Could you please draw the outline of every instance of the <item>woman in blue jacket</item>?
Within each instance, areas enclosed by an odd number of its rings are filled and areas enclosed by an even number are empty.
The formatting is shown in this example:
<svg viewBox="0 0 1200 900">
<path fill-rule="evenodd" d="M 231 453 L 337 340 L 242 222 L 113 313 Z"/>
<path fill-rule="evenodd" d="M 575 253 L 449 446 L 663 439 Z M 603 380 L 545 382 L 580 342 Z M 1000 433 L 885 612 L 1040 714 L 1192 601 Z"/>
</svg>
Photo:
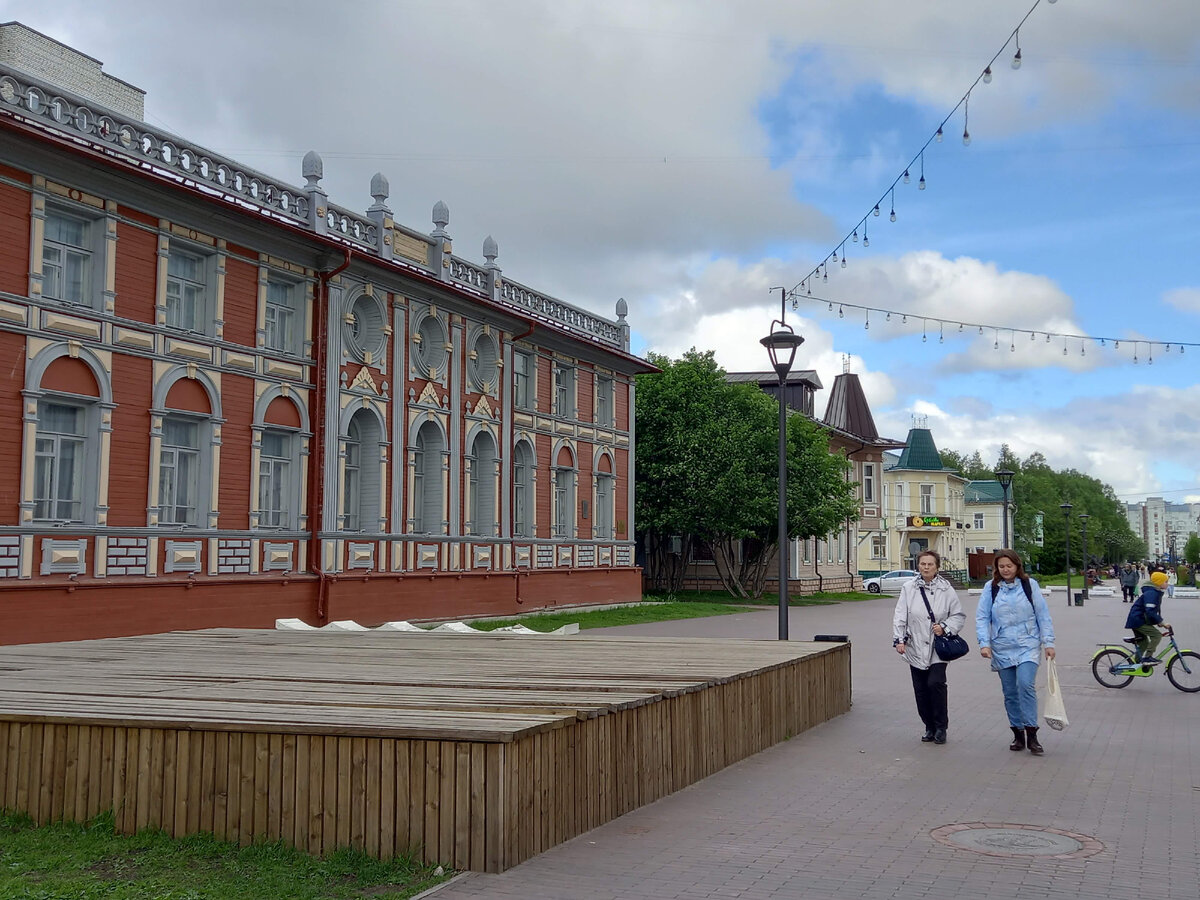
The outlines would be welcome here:
<svg viewBox="0 0 1200 900">
<path fill-rule="evenodd" d="M 1055 638 L 1048 607 L 1037 583 L 1026 574 L 1019 554 L 1005 548 L 996 553 L 993 579 L 982 591 L 976 615 L 977 637 L 982 657 L 991 660 L 991 668 L 998 673 L 1002 685 L 1005 707 L 1014 737 L 1009 750 L 1020 751 L 1027 746 L 1031 753 L 1038 755 L 1044 751 L 1038 739 L 1038 705 L 1036 684 L 1041 648 L 1045 647 L 1046 659 L 1053 659 Z"/>
</svg>

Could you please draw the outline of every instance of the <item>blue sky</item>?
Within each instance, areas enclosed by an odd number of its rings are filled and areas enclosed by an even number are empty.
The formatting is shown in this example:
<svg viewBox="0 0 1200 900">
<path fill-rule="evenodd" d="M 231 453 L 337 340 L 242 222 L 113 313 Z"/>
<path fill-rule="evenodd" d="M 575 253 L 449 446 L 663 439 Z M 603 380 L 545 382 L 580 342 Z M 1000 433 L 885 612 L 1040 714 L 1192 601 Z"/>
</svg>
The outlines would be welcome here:
<svg viewBox="0 0 1200 900">
<path fill-rule="evenodd" d="M 606 315 L 626 297 L 638 348 L 676 356 L 692 346 L 711 349 L 728 369 L 766 369 L 760 338 L 779 307 L 770 287 L 796 285 L 870 209 L 1033 6 L 1033 0 L 850 0 L 781 4 L 767 0 L 483 0 L 208 3 L 200 13 L 145 0 L 30 5 L 0 0 L 0 17 L 24 22 L 104 62 L 105 71 L 147 90 L 147 120 L 279 178 L 302 184 L 300 158 L 314 148 L 325 158 L 325 186 L 335 203 L 365 210 L 371 174 L 386 174 L 397 220 L 428 232 L 434 202 L 449 204 L 456 253 L 480 260 L 483 237 L 494 235 L 506 275 Z M 845 356 L 864 382 L 882 432 L 903 438 L 915 415 L 925 417 L 939 445 L 995 457 L 1001 443 L 1098 476 L 1130 501 L 1151 494 L 1200 499 L 1199 346 L 1184 356 L 1140 345 L 1134 366 L 1129 339 L 1200 340 L 1200 5 L 1193 0 L 1157 0 L 1151 9 L 1125 0 L 1041 0 L 1020 31 L 1023 67 L 1011 70 L 1012 44 L 970 97 L 971 147 L 963 147 L 961 110 L 925 154 L 926 191 L 896 186 L 896 221 L 869 219 L 870 249 L 852 243 L 848 268 L 834 267 L 818 292 L 833 300 L 907 312 L 908 327 L 803 303 L 788 318 L 807 339 L 797 361 L 831 383 Z M 974 333 L 921 340 L 921 316 L 987 323 L 1000 332 Z M 1090 344 L 1044 342 L 1045 330 L 1119 337 L 1122 351 Z M 1037 329 L 1038 339 L 1009 335 L 1004 329 Z"/>
</svg>

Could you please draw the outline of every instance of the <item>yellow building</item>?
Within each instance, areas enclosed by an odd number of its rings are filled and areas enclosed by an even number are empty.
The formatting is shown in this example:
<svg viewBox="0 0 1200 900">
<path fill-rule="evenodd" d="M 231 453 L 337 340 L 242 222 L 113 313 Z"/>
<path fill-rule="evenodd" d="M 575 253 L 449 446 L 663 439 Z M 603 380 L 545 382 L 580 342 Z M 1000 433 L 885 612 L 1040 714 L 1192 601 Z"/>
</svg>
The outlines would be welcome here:
<svg viewBox="0 0 1200 900">
<path fill-rule="evenodd" d="M 964 493 L 968 480 L 943 464 L 930 431 L 922 426 L 910 430 L 905 448 L 897 458 L 891 454 L 885 454 L 883 485 L 885 559 L 879 561 L 879 566 L 894 569 L 915 568 L 916 557 L 926 549 L 934 550 L 942 556 L 942 571 L 966 571 L 970 536 L 965 519 Z"/>
</svg>

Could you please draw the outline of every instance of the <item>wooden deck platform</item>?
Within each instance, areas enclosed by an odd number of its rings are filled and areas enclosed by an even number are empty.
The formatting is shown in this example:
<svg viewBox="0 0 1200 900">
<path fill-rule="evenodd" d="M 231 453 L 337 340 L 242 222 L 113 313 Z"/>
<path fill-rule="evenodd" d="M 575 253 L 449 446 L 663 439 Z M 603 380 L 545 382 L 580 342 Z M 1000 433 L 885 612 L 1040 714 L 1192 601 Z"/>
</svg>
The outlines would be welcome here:
<svg viewBox="0 0 1200 900">
<path fill-rule="evenodd" d="M 571 638 L 288 632 L 222 629 L 67 643 L 0 647 L 0 807 L 30 813 L 39 822 L 86 819 L 111 808 L 122 831 L 155 825 L 177 836 L 204 831 L 235 841 L 281 840 L 315 854 L 350 845 L 382 858 L 408 850 L 459 869 L 499 871 L 850 709 L 850 645 L 790 642 L 576 636 Z"/>
</svg>

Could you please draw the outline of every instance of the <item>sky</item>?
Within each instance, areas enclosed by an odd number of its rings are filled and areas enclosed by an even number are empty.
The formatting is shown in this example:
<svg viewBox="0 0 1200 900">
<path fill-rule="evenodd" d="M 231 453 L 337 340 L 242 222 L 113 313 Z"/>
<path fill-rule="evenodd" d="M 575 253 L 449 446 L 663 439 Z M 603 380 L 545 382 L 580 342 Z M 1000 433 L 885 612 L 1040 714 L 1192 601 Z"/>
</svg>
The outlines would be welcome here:
<svg viewBox="0 0 1200 900">
<path fill-rule="evenodd" d="M 506 276 L 611 318 L 618 297 L 628 301 L 634 351 L 678 357 L 689 349 L 711 350 L 728 371 L 770 369 L 760 341 L 780 312 L 780 286 L 791 292 L 835 250 L 840 262 L 785 306 L 787 324 L 805 338 L 794 365 L 816 370 L 826 389 L 844 368 L 860 375 L 881 434 L 902 439 L 915 422 L 928 425 L 939 447 L 996 458 L 1001 445 L 1098 477 L 1129 503 L 1154 494 L 1175 502 L 1200 501 L 1200 10 L 1197 0 L 1039 0 L 923 0 L 375 0 L 211 0 L 197 7 L 130 0 L 33 4 L 0 0 L 0 21 L 18 20 L 103 62 L 105 72 L 146 90 L 146 121 L 298 186 L 304 152 L 319 151 L 331 201 L 364 212 L 374 172 L 388 177 L 396 221 L 428 233 L 435 202 L 448 204 L 456 254 L 481 262 L 484 237 L 494 236 Z M 864 219 L 871 243 L 843 241 Z M 917 155 L 922 149 L 927 190 L 918 191 Z M 1021 19 L 1021 68 L 1010 67 Z M 975 82 L 998 50 L 991 83 Z M 929 139 L 955 106 L 940 143 Z"/>
</svg>

